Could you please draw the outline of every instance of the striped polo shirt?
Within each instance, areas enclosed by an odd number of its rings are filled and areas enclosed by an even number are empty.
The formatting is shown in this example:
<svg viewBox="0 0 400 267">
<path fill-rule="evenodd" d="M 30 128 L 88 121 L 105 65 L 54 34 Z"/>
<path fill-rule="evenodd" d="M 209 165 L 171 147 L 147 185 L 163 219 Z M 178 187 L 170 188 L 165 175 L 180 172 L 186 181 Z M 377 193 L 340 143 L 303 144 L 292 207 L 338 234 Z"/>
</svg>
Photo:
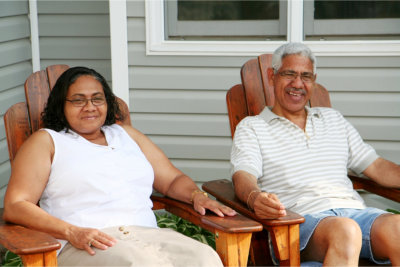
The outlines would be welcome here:
<svg viewBox="0 0 400 267">
<path fill-rule="evenodd" d="M 277 195 L 286 208 L 303 215 L 322 211 L 334 208 L 353 208 L 360 209 L 365 208 L 364 202 L 357 192 L 353 189 L 352 184 L 347 175 L 349 169 L 360 175 L 378 156 L 373 148 L 364 142 L 359 134 L 351 124 L 336 110 L 329 108 L 306 108 L 307 116 L 305 131 L 287 119 L 271 112 L 269 108 L 265 108 L 259 115 L 246 117 L 238 124 L 234 137 L 231 155 L 232 174 L 237 171 L 242 170 L 254 175 L 258 180 L 258 184 L 261 189 Z"/>
</svg>

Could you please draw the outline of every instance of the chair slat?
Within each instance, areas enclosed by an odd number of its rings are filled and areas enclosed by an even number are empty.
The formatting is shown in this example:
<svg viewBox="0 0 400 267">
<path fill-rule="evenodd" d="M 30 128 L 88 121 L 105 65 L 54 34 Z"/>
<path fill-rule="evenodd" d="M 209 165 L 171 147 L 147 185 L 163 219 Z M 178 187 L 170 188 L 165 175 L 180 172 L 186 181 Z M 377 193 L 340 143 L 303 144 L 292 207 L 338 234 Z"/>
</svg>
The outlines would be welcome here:
<svg viewBox="0 0 400 267">
<path fill-rule="evenodd" d="M 27 105 L 23 102 L 15 104 L 10 108 L 7 111 L 4 116 L 5 130 L 6 132 L 7 142 L 9 150 L 9 158 L 12 163 L 15 157 L 18 150 L 25 140 L 31 135 L 31 131 L 29 123 Z"/>
<path fill-rule="evenodd" d="M 263 88 L 262 78 L 259 66 L 258 59 L 253 59 L 248 61 L 242 66 L 241 71 L 242 84 L 246 95 L 246 99 L 247 103 L 248 113 L 250 116 L 259 114 L 262 111 L 266 104 L 265 102 L 265 98 L 263 90 L 259 90 L 259 88 Z"/>
<path fill-rule="evenodd" d="M 263 88 L 264 89 L 265 101 L 266 105 L 272 107 L 274 104 L 274 98 L 275 100 L 273 88 L 269 83 L 268 78 L 268 74 L 267 72 L 268 68 L 272 66 L 272 55 L 270 54 L 263 54 L 258 57 L 258 61 L 260 70 Z"/>
<path fill-rule="evenodd" d="M 51 65 L 46 68 L 47 75 L 49 86 L 50 91 L 54 86 L 57 80 L 61 75 L 62 73 L 66 71 L 69 67 L 68 65 Z"/>
<path fill-rule="evenodd" d="M 44 70 L 33 73 L 31 76 L 29 76 L 25 83 L 25 92 L 31 125 L 32 133 L 43 127 L 40 117 L 43 111 L 49 95 L 50 91 L 46 71 Z"/>
<path fill-rule="evenodd" d="M 227 106 L 229 118 L 231 133 L 231 137 L 233 138 L 236 127 L 236 126 L 241 120 L 247 116 L 248 116 L 248 112 L 246 106 L 246 98 L 243 87 L 241 84 L 237 84 L 230 89 L 227 94 L 226 97 Z"/>
</svg>

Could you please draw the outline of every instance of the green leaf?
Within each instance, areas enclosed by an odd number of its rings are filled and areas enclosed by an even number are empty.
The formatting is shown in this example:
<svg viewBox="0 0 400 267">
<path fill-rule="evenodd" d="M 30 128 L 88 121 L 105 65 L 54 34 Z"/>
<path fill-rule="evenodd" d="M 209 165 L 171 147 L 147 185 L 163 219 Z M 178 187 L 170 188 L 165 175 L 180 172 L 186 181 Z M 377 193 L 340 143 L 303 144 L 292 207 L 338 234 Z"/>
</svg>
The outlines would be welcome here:
<svg viewBox="0 0 400 267">
<path fill-rule="evenodd" d="M 156 215 L 157 223 L 160 228 L 170 228 L 189 237 L 190 237 L 203 243 L 209 245 L 215 249 L 215 239 L 214 234 L 192 223 L 172 214 L 166 212 L 162 214 L 160 213 L 155 213 Z"/>
<path fill-rule="evenodd" d="M 386 211 L 396 214 L 400 214 L 400 211 L 392 209 L 386 209 Z"/>
<path fill-rule="evenodd" d="M 2 266 L 23 266 L 21 258 L 17 255 L 13 253 L 12 252 L 7 250 L 5 254 L 5 257 L 4 262 Z"/>
</svg>

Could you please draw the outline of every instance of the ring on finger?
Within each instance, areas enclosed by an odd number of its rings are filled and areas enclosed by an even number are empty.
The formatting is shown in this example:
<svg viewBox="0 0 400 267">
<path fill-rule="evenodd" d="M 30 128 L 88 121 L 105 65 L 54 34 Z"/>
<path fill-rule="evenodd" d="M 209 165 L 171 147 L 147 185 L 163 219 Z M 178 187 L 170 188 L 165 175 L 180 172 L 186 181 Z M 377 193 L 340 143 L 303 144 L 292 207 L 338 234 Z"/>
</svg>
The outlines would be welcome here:
<svg viewBox="0 0 400 267">
<path fill-rule="evenodd" d="M 88 242 L 89 247 L 91 247 L 93 242 L 96 240 L 92 239 Z"/>
</svg>

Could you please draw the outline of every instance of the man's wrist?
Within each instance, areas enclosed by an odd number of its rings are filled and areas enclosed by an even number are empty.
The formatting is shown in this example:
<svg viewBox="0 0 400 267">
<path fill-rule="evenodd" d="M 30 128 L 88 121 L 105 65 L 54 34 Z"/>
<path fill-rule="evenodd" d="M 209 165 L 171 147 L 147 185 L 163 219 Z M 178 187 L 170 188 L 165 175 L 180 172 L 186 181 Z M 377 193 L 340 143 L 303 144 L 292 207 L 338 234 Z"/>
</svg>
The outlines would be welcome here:
<svg viewBox="0 0 400 267">
<path fill-rule="evenodd" d="M 246 203 L 248 208 L 251 210 L 254 210 L 254 203 L 257 196 L 257 194 L 261 192 L 261 190 L 257 189 L 256 190 L 252 190 L 248 195 Z"/>
</svg>

